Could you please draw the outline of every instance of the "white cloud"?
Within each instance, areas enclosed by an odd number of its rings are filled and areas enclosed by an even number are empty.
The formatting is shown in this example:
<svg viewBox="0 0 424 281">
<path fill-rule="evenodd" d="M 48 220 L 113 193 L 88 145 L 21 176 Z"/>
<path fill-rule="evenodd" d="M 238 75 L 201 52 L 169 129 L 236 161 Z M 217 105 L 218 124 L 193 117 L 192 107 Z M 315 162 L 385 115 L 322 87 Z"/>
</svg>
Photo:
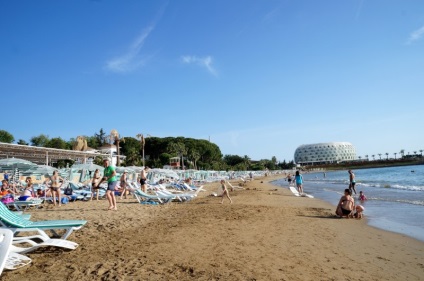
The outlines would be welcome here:
<svg viewBox="0 0 424 281">
<path fill-rule="evenodd" d="M 210 73 L 215 76 L 217 76 L 217 72 L 216 71 L 212 65 L 213 60 L 211 56 L 207 56 L 202 58 L 194 56 L 181 56 L 183 63 L 190 64 L 196 64 L 202 67 L 205 67 L 208 71 Z"/>
<path fill-rule="evenodd" d="M 136 39 L 133 44 L 130 45 L 127 52 L 106 62 L 106 69 L 113 72 L 123 73 L 132 71 L 136 69 L 144 64 L 144 60 L 141 58 L 140 53 L 142 47 L 145 41 L 154 28 L 154 25 L 151 25 L 142 31 L 142 32 Z"/>
<path fill-rule="evenodd" d="M 412 32 L 409 37 L 407 43 L 410 44 L 420 39 L 424 36 L 424 26 L 422 26 L 422 27 Z"/>
</svg>

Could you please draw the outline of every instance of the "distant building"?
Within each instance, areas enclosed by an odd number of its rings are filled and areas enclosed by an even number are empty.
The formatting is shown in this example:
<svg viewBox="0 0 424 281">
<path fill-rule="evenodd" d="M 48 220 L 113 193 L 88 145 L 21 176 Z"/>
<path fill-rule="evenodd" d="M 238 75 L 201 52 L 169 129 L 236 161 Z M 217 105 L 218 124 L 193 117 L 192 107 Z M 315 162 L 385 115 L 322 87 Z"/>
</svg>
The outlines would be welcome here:
<svg viewBox="0 0 424 281">
<path fill-rule="evenodd" d="M 294 160 L 296 164 L 306 165 L 321 164 L 333 163 L 337 163 L 345 161 L 352 161 L 356 159 L 356 152 L 354 147 L 351 143 L 347 142 L 330 142 L 328 143 L 324 143 L 308 144 L 299 146 L 296 150 L 294 156 Z"/>
<path fill-rule="evenodd" d="M 116 166 L 118 162 L 117 159 L 118 155 L 117 150 L 117 146 L 112 144 L 105 144 L 98 148 L 98 149 L 101 153 L 110 155 L 111 161 L 111 163 L 109 163 L 113 166 Z M 119 156 L 120 162 L 124 161 L 126 157 L 126 156 L 120 154 Z"/>
</svg>

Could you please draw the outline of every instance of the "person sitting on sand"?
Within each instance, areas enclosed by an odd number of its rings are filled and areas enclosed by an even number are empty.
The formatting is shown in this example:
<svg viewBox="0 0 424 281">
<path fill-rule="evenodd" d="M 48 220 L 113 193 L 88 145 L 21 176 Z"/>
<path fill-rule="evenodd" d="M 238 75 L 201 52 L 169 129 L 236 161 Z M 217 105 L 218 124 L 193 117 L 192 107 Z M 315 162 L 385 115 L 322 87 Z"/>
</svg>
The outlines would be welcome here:
<svg viewBox="0 0 424 281">
<path fill-rule="evenodd" d="M 353 197 L 352 198 L 350 189 L 345 189 L 344 191 L 344 195 L 341 197 L 336 209 L 336 215 L 340 217 L 345 217 L 347 218 L 352 217 L 352 213 L 355 205 Z"/>
<path fill-rule="evenodd" d="M 226 196 L 230 201 L 230 203 L 232 203 L 232 199 L 230 198 L 229 193 L 225 184 L 225 180 L 221 180 L 221 187 L 223 191 L 221 197 L 222 195 L 222 199 L 221 204 L 223 204 L 224 200 L 224 196 Z"/>
<path fill-rule="evenodd" d="M 361 205 L 356 205 L 355 207 L 356 213 L 354 215 L 355 218 L 361 219 L 363 216 L 364 207 Z"/>
</svg>

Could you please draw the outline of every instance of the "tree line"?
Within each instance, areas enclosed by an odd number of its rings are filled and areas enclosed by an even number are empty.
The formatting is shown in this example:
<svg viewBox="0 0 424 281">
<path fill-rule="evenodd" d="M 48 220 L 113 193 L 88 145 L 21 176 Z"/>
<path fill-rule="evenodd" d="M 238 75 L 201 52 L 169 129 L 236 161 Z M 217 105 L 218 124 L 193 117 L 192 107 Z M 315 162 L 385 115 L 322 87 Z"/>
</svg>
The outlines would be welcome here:
<svg viewBox="0 0 424 281">
<path fill-rule="evenodd" d="M 295 165 L 292 161 L 288 162 L 284 161 L 279 163 L 274 155 L 271 159 L 252 160 L 246 155 L 242 156 L 234 155 L 223 155 L 219 147 L 215 144 L 207 140 L 181 137 L 166 137 L 162 138 L 149 136 L 144 139 L 144 147 L 140 140 L 135 137 L 120 137 L 111 138 L 102 128 L 100 131 L 91 136 L 83 136 L 87 143 L 87 146 L 97 150 L 103 145 L 112 143 L 120 147 L 119 153 L 126 156 L 125 160 L 119 164 L 123 166 L 142 166 L 144 154 L 144 164 L 150 167 L 162 168 L 165 165 L 169 165 L 171 157 L 180 157 L 181 166 L 187 169 L 216 170 L 232 170 L 236 171 L 251 170 L 263 170 L 292 169 Z M 16 144 L 71 150 L 76 142 L 75 138 L 65 140 L 59 137 L 51 138 L 43 134 L 31 138 L 29 143 L 22 139 L 17 140 Z M 14 136 L 10 133 L 0 129 L 0 142 L 11 143 L 15 142 Z M 59 160 L 57 164 L 60 167 L 64 167 L 71 160 Z M 100 164 L 103 160 L 97 156 L 95 163 Z"/>
</svg>

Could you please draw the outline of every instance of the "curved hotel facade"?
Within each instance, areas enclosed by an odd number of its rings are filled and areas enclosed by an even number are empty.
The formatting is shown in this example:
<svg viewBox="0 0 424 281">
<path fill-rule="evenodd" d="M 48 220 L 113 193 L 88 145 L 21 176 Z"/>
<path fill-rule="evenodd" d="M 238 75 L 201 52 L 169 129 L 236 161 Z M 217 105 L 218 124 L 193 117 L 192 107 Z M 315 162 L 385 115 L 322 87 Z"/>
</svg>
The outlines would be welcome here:
<svg viewBox="0 0 424 281">
<path fill-rule="evenodd" d="M 299 146 L 296 150 L 294 156 L 294 160 L 296 164 L 319 164 L 339 162 L 347 161 L 351 161 L 356 159 L 356 152 L 354 147 L 351 143 L 347 142 L 331 142 L 327 143 L 308 144 Z"/>
</svg>

